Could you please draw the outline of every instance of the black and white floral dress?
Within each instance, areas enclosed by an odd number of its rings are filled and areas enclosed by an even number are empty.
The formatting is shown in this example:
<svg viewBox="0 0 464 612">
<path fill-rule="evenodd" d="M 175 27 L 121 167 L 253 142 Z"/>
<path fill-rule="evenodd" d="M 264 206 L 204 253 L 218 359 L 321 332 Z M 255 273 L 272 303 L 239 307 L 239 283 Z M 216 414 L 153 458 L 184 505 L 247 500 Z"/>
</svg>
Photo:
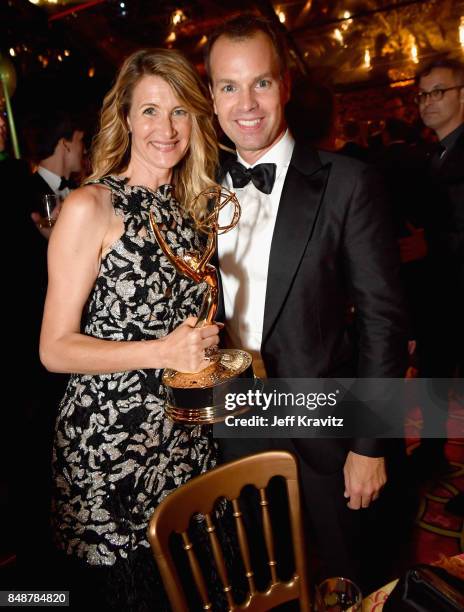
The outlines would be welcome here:
<svg viewBox="0 0 464 612">
<path fill-rule="evenodd" d="M 184 427 L 170 422 L 164 415 L 165 390 L 161 382 L 161 370 L 139 370 L 97 375 L 72 374 L 57 419 L 53 452 L 54 496 L 52 511 L 55 541 L 58 547 L 69 555 L 76 556 L 91 566 L 105 566 L 113 571 L 122 590 L 133 588 L 134 582 L 152 581 L 151 555 L 147 538 L 147 524 L 157 504 L 168 494 L 194 476 L 214 467 L 217 454 L 209 427 Z M 155 192 L 139 186 L 129 186 L 124 179 L 110 176 L 95 181 L 111 189 L 114 209 L 124 220 L 124 234 L 103 257 L 94 288 L 89 298 L 83 322 L 83 334 L 113 342 L 149 340 L 164 337 L 189 316 L 198 314 L 205 285 L 198 285 L 177 273 L 159 248 L 149 226 L 149 210 L 153 211 L 158 224 L 164 228 L 170 248 L 177 254 L 199 247 L 198 237 L 173 195 L 171 185 L 162 186 Z"/>
</svg>

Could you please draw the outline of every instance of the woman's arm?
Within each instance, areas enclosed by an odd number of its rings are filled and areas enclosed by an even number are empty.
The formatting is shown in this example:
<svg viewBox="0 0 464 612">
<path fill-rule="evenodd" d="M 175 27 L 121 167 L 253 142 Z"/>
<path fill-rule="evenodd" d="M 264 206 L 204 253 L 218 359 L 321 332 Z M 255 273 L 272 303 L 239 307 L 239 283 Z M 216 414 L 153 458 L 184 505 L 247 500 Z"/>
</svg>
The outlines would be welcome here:
<svg viewBox="0 0 464 612">
<path fill-rule="evenodd" d="M 124 342 L 98 339 L 80 333 L 80 325 L 83 309 L 97 278 L 103 247 L 111 241 L 108 237 L 114 230 L 114 212 L 107 189 L 95 186 L 87 186 L 73 192 L 64 203 L 50 240 L 48 256 L 49 280 L 40 340 L 40 358 L 49 371 L 96 374 L 150 368 L 171 368 L 187 372 L 197 371 L 210 364 L 204 360 L 204 349 L 218 343 L 218 329 L 215 325 L 193 329 L 196 319 L 190 318 L 165 338 L 157 340 Z"/>
</svg>

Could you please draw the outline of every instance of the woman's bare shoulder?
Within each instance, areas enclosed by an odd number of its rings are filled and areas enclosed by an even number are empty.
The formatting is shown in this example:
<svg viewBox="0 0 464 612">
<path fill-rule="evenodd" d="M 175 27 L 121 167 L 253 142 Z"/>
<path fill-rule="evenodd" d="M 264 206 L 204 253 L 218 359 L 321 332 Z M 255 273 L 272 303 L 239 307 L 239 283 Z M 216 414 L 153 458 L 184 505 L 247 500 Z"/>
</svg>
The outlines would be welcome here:
<svg viewBox="0 0 464 612">
<path fill-rule="evenodd" d="M 112 211 L 111 190 L 102 185 L 94 184 L 87 184 L 73 191 L 66 199 L 63 204 L 63 212 L 71 213 L 75 216 L 84 216 L 99 217 L 109 215 Z"/>
</svg>

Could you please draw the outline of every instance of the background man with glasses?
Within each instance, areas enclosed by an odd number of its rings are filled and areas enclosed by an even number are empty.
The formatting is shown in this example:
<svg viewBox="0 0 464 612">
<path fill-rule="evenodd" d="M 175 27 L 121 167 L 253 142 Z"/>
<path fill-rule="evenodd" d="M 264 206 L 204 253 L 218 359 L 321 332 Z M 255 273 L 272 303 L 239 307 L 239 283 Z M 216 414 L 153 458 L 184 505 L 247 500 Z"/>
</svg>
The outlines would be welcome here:
<svg viewBox="0 0 464 612">
<path fill-rule="evenodd" d="M 427 209 L 426 235 L 428 246 L 429 285 L 429 298 L 424 306 L 427 310 L 429 324 L 421 355 L 421 377 L 450 378 L 454 375 L 463 376 L 464 333 L 463 315 L 464 309 L 464 70 L 463 64 L 455 60 L 441 60 L 431 63 L 417 74 L 418 93 L 415 99 L 424 124 L 435 131 L 439 141 L 435 150 L 428 159 L 426 172 L 424 176 L 425 189 L 420 193 L 426 193 L 423 204 Z M 423 435 L 442 436 L 423 440 L 414 460 L 426 475 L 445 465 L 444 450 L 446 431 L 448 386 L 443 385 L 439 395 L 443 401 L 437 403 L 433 416 L 425 413 Z"/>
<path fill-rule="evenodd" d="M 453 60 L 439 60 L 429 65 L 418 74 L 417 79 L 419 90 L 415 100 L 419 107 L 421 117 L 425 125 L 435 131 L 439 140 L 447 152 L 442 156 L 442 160 L 447 156 L 457 143 L 464 130 L 464 67 L 460 62 Z"/>
</svg>

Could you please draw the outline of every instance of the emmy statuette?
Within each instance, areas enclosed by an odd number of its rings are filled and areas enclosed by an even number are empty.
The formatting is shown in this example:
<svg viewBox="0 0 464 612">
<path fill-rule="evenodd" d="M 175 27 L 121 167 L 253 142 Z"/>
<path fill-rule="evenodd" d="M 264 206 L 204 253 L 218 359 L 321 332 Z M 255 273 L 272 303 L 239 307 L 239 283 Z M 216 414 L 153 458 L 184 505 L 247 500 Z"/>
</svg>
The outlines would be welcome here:
<svg viewBox="0 0 464 612">
<path fill-rule="evenodd" d="M 238 349 L 215 349 L 206 353 L 211 364 L 199 373 L 185 373 L 165 368 L 162 379 L 168 393 L 166 413 L 173 421 L 192 424 L 211 424 L 223 421 L 230 412 L 225 409 L 223 399 L 227 393 L 231 392 L 237 380 L 247 378 L 253 383 L 252 357 L 248 352 Z M 240 205 L 235 195 L 222 187 L 217 186 L 206 189 L 195 197 L 192 208 L 196 228 L 207 236 L 205 252 L 188 252 L 178 256 L 174 254 L 164 238 L 152 212 L 150 212 L 150 224 L 155 237 L 162 251 L 177 271 L 199 284 L 205 282 L 207 286 L 196 327 L 214 323 L 218 305 L 218 273 L 215 267 L 209 263 L 216 250 L 217 236 L 233 229 L 238 223 L 240 216 Z M 230 203 L 233 207 L 231 222 L 224 226 L 219 226 L 219 212 Z M 210 211 L 206 216 L 201 218 L 195 215 L 195 205 L 202 198 L 207 198 Z M 244 406 L 241 410 L 234 410 L 234 415 L 244 412 L 249 408 Z"/>
</svg>

